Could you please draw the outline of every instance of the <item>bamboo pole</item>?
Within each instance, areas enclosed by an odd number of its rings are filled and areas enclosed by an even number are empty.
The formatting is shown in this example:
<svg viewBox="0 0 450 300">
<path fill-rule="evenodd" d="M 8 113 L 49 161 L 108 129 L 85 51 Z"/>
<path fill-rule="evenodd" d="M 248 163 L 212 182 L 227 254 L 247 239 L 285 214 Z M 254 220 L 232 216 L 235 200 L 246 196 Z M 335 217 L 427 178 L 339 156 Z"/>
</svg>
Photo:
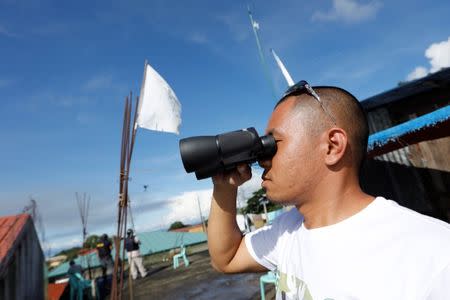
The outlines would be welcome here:
<svg viewBox="0 0 450 300">
<path fill-rule="evenodd" d="M 135 111 L 134 112 L 133 119 L 131 119 L 131 114 L 133 109 L 132 96 L 132 92 L 125 100 L 121 150 L 120 165 L 120 175 L 118 211 L 117 226 L 117 234 L 115 240 L 115 255 L 113 279 L 111 293 L 111 299 L 117 300 L 122 298 L 123 282 L 125 265 L 124 261 L 125 257 L 125 247 L 122 248 L 122 255 L 120 255 L 120 251 L 121 241 L 125 239 L 126 230 L 127 228 L 129 200 L 128 195 L 128 185 L 132 154 L 133 152 L 137 129 L 136 122 L 138 115 L 137 109 L 139 104 L 139 97 L 136 97 Z M 129 287 L 130 291 L 130 295 L 132 298 L 132 283 L 130 282 Z"/>
</svg>

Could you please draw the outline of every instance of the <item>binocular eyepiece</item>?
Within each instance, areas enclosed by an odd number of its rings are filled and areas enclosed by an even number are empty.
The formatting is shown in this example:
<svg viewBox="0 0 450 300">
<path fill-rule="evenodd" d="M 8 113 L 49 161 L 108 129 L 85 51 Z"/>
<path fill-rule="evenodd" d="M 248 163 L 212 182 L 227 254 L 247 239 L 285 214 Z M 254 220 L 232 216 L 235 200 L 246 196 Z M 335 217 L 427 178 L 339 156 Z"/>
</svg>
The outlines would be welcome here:
<svg viewBox="0 0 450 300">
<path fill-rule="evenodd" d="M 244 129 L 221 134 L 214 136 L 198 136 L 181 139 L 179 143 L 180 152 L 184 168 L 188 173 L 194 172 L 198 180 L 207 178 L 224 171 L 234 169 L 238 164 L 245 163 L 250 164 L 260 160 L 269 159 L 276 153 L 277 149 L 276 142 L 272 135 L 259 136 L 254 127 Z"/>
</svg>

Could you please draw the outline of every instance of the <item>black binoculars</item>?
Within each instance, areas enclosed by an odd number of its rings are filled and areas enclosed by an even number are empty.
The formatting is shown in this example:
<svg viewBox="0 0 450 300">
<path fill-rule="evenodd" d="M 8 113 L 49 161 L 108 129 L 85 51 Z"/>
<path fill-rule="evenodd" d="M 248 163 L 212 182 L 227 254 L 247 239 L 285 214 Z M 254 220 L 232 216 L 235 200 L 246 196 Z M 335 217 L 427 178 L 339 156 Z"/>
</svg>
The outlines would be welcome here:
<svg viewBox="0 0 450 300">
<path fill-rule="evenodd" d="M 181 139 L 179 143 L 181 158 L 185 169 L 187 173 L 194 172 L 198 180 L 207 178 L 215 175 L 220 172 L 234 169 L 238 164 L 245 163 L 250 164 L 259 160 L 270 159 L 276 153 L 277 149 L 276 142 L 272 135 L 259 136 L 254 127 L 225 133 L 214 136 L 197 136 Z"/>
</svg>

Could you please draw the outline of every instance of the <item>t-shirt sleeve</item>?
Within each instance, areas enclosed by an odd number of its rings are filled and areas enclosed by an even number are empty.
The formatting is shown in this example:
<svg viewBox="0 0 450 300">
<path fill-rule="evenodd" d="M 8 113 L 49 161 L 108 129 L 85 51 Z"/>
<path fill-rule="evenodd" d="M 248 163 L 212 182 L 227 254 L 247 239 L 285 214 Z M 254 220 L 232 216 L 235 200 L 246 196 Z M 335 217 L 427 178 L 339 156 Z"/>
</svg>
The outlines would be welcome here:
<svg viewBox="0 0 450 300">
<path fill-rule="evenodd" d="M 446 264 L 448 265 L 440 272 L 439 273 L 433 281 L 432 285 L 426 298 L 424 299 L 429 300 L 445 300 L 449 299 L 450 295 L 450 264 Z"/>
<path fill-rule="evenodd" d="M 283 241 L 286 237 L 287 229 L 293 226 L 298 226 L 299 222 L 301 222 L 301 218 L 297 211 L 293 210 L 280 216 L 274 220 L 272 224 L 261 228 L 255 231 L 248 233 L 245 237 L 246 246 L 251 256 L 261 265 L 270 270 L 275 270 L 278 264 L 280 251 Z"/>
<path fill-rule="evenodd" d="M 261 265 L 265 267 L 270 270 L 275 270 L 277 263 L 277 257 L 276 252 L 278 238 L 277 237 L 277 226 L 274 222 L 274 224 L 261 228 L 255 231 L 249 233 L 245 235 L 245 240 L 246 246 L 251 256 Z"/>
</svg>

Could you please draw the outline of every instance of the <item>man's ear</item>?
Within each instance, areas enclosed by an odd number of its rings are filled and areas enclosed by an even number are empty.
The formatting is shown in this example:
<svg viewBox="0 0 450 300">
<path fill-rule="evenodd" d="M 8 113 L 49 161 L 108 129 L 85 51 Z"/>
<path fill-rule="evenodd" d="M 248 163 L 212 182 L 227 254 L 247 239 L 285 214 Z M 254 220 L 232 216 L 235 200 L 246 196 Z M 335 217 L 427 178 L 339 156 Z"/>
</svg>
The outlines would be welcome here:
<svg viewBox="0 0 450 300">
<path fill-rule="evenodd" d="M 331 128 L 327 133 L 327 147 L 328 145 L 327 152 L 325 158 L 325 163 L 330 166 L 335 165 L 342 159 L 347 148 L 348 144 L 348 137 L 346 131 L 340 128 Z"/>
</svg>

